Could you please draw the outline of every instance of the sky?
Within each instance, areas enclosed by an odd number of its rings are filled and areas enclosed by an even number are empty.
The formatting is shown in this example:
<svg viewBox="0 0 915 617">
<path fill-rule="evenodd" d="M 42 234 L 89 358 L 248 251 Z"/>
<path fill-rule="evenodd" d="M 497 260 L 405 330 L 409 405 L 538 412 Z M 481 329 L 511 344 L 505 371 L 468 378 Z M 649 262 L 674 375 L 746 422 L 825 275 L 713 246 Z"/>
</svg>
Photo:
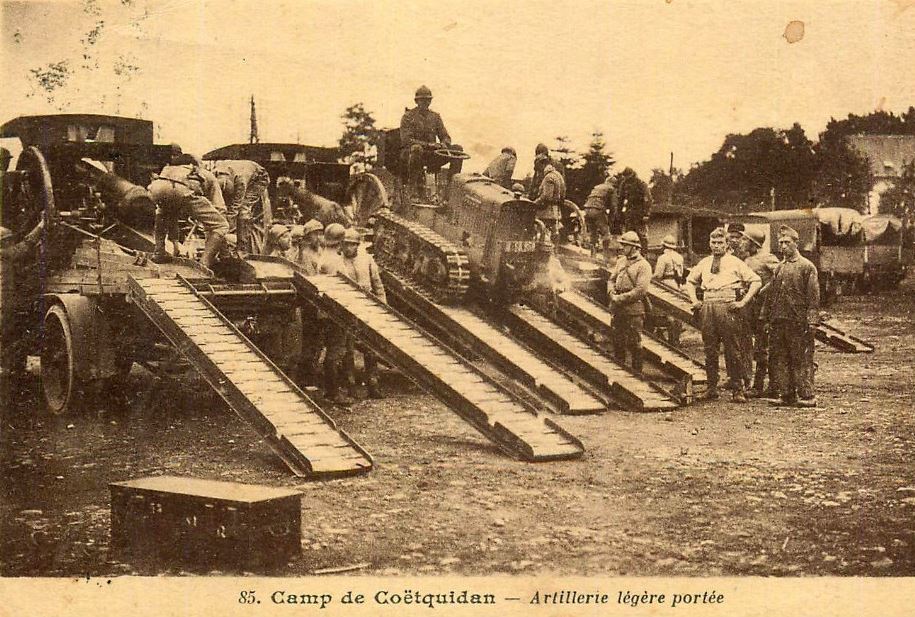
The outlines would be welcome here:
<svg viewBox="0 0 915 617">
<path fill-rule="evenodd" d="M 671 151 L 680 169 L 709 158 L 729 133 L 744 133 L 762 125 L 785 129 L 798 121 L 814 139 L 830 118 L 882 109 L 902 112 L 915 102 L 915 0 L 767 1 L 653 0 L 605 2 L 547 0 L 505 1 L 284 1 L 80 0 L 76 2 L 2 2 L 2 118 L 58 111 L 128 115 L 154 120 L 159 143 L 177 142 L 194 153 L 248 140 L 249 96 L 256 99 L 261 140 L 334 146 L 342 130 L 340 116 L 347 106 L 361 101 L 383 127 L 395 127 L 418 85 L 427 84 L 454 140 L 474 155 L 464 169 L 479 170 L 507 144 L 519 150 L 518 170 L 531 167 L 535 145 L 565 134 L 579 151 L 586 149 L 592 131 L 601 130 L 619 168 L 631 166 L 644 177 L 655 167 L 667 168 Z M 76 71 L 51 104 L 37 91 L 28 71 L 68 58 Z M 105 22 L 84 69 L 82 39 L 99 20 Z M 789 21 L 804 22 L 804 38 L 790 44 L 783 35 Z M 139 68 L 118 76 L 111 68 L 119 61 Z"/>
</svg>

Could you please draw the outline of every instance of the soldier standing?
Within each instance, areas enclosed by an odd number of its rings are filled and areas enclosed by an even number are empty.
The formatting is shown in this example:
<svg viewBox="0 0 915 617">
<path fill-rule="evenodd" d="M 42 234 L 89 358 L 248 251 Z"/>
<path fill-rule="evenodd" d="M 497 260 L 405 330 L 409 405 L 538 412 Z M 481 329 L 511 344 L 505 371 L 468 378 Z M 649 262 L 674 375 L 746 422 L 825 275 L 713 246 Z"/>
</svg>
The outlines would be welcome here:
<svg viewBox="0 0 915 617">
<path fill-rule="evenodd" d="M 434 154 L 434 150 L 443 146 L 449 148 L 460 149 L 458 145 L 452 145 L 450 136 L 440 115 L 430 109 L 432 98 L 432 91 L 424 85 L 417 89 L 414 99 L 416 107 L 406 110 L 402 117 L 400 126 L 401 154 L 402 167 L 406 170 L 406 181 L 410 190 L 417 196 L 422 194 L 423 184 L 423 168 L 428 167 L 438 170 L 446 161 L 450 160 L 450 171 L 452 175 L 461 172 L 462 160 L 444 158 Z"/>
<path fill-rule="evenodd" d="M 787 225 L 779 228 L 778 244 L 783 258 L 776 269 L 770 284 L 763 313 L 770 326 L 771 361 L 775 368 L 780 397 L 769 402 L 775 405 L 796 405 L 800 407 L 813 407 L 817 405 L 813 388 L 813 355 L 815 327 L 819 322 L 819 286 L 817 268 L 798 252 L 798 232 Z"/>
<path fill-rule="evenodd" d="M 648 248 L 647 229 L 647 223 L 649 219 L 652 202 L 650 192 L 646 183 L 639 179 L 635 171 L 627 167 L 621 172 L 618 182 L 618 192 L 619 214 L 624 231 L 629 230 L 634 231 L 639 235 L 641 249 L 647 253 Z"/>
<path fill-rule="evenodd" d="M 346 333 L 342 327 L 325 317 L 321 328 L 324 338 L 325 355 L 324 366 L 325 397 L 332 402 L 344 405 L 351 402 L 340 389 L 346 376 L 344 369 L 343 362 L 346 351 Z M 320 274 L 336 275 L 343 270 L 342 257 L 340 253 L 340 246 L 345 235 L 345 228 L 336 222 L 326 227 L 324 233 L 324 243 L 325 249 L 320 267 Z"/>
<path fill-rule="evenodd" d="M 604 180 L 593 188 L 587 198 L 584 205 L 584 212 L 585 222 L 589 233 L 592 257 L 596 256 L 602 249 L 609 230 L 609 216 L 616 208 L 616 192 L 612 182 L 612 175 L 605 171 Z"/>
<path fill-rule="evenodd" d="M 733 401 L 746 402 L 742 364 L 737 337 L 740 333 L 739 312 L 755 296 L 761 285 L 760 278 L 743 261 L 727 252 L 726 234 L 722 228 L 711 231 L 709 244 L 712 254 L 702 259 L 691 271 L 687 279 L 686 291 L 693 304 L 693 310 L 700 315 L 702 337 L 705 350 L 705 363 L 707 375 L 707 389 L 704 398 L 710 400 L 718 399 L 719 363 L 719 348 L 723 345 L 726 365 L 733 390 Z M 702 301 L 697 298 L 697 287 L 702 290 Z M 745 286 L 747 290 L 741 299 L 737 299 Z"/>
<path fill-rule="evenodd" d="M 318 365 L 324 342 L 320 335 L 325 322 L 317 309 L 309 303 L 303 303 L 299 310 L 301 325 L 301 353 L 298 369 L 298 377 L 301 383 L 310 386 L 317 386 Z M 322 260 L 324 227 L 320 222 L 313 219 L 306 222 L 301 229 L 302 236 L 297 247 L 294 247 L 295 255 L 293 259 L 307 277 L 319 274 Z"/>
<path fill-rule="evenodd" d="M 751 399 L 769 395 L 773 397 L 777 396 L 773 368 L 769 364 L 769 339 L 768 326 L 761 318 L 761 310 L 768 291 L 768 286 L 780 261 L 770 253 L 761 253 L 760 250 L 765 240 L 765 234 L 759 230 L 744 231 L 740 246 L 741 253 L 745 255 L 744 261 L 761 278 L 762 286 L 758 294 L 748 305 L 745 311 L 752 344 L 752 356 L 755 361 L 752 386 L 748 394 Z M 767 372 L 769 376 L 769 391 L 765 392 L 765 381 Z"/>
<path fill-rule="evenodd" d="M 651 278 L 651 267 L 641 254 L 638 235 L 630 230 L 619 237 L 619 243 L 622 247 L 623 255 L 619 257 L 608 281 L 608 299 L 613 312 L 612 326 L 614 354 L 621 364 L 625 362 L 626 351 L 630 354 L 633 372 L 640 376 L 642 372 L 642 360 L 641 333 L 644 324 L 645 310 L 644 300 L 648 292 Z"/>
<path fill-rule="evenodd" d="M 560 205 L 564 202 L 566 189 L 565 183 L 561 175 L 553 166 L 548 155 L 539 155 L 534 165 L 542 170 L 543 178 L 539 187 L 538 195 L 534 202 L 537 208 L 536 217 L 544 223 L 552 236 L 557 234 L 557 223 L 560 217 Z"/>
<path fill-rule="evenodd" d="M 346 230 L 342 247 L 342 267 L 340 272 L 355 282 L 363 289 L 373 294 L 384 303 L 387 304 L 385 291 L 378 267 L 372 256 L 360 250 L 361 237 L 358 231 L 352 228 Z M 363 347 L 362 352 L 364 363 L 363 380 L 367 388 L 368 395 L 372 398 L 382 398 L 377 375 L 377 356 L 369 349 Z M 359 382 L 355 378 L 353 356 L 355 349 L 355 341 L 350 335 L 347 339 L 347 359 L 346 366 L 354 381 L 354 385 Z"/>
<path fill-rule="evenodd" d="M 268 212 L 270 205 L 267 190 L 269 183 L 269 176 L 265 169 L 256 162 L 245 160 L 219 160 L 209 162 L 208 169 L 213 172 L 219 182 L 227 210 L 227 219 L 230 226 L 230 232 L 234 230 L 236 237 L 236 248 L 241 255 L 252 251 L 249 232 L 255 206 L 260 204 L 262 212 Z"/>
<path fill-rule="evenodd" d="M 652 277 L 655 280 L 679 291 L 683 278 L 684 270 L 684 259 L 678 250 L 679 246 L 673 235 L 669 234 L 662 239 L 663 253 L 658 257 Z M 680 321 L 671 317 L 658 317 L 659 326 L 667 330 L 668 342 L 672 345 L 679 345 L 679 339 L 683 328 Z"/>
<path fill-rule="evenodd" d="M 502 149 L 500 154 L 489 164 L 483 172 L 484 175 L 494 180 L 497 184 L 510 189 L 512 186 L 512 178 L 517 160 L 517 155 L 515 149 L 509 146 L 507 146 Z"/>
<path fill-rule="evenodd" d="M 176 154 L 169 165 L 165 166 L 147 187 L 156 205 L 154 232 L 155 250 L 151 261 L 162 263 L 171 259 L 164 247 L 168 236 L 173 244 L 177 243 L 177 220 L 182 215 L 192 215 L 202 226 L 206 235 L 206 242 L 200 261 L 205 267 L 211 267 L 224 242 L 229 226 L 224 214 L 226 209 L 218 182 L 212 173 L 201 167 L 199 159 L 190 154 Z"/>
<path fill-rule="evenodd" d="M 538 197 L 541 184 L 545 173 L 543 167 L 538 167 L 537 162 L 538 157 L 543 156 L 547 157 L 556 171 L 565 179 L 565 167 L 556 159 L 551 157 L 549 149 L 545 144 L 539 143 L 535 149 L 534 161 L 535 161 L 533 174 L 531 180 L 529 195 L 530 200 L 534 200 Z"/>
</svg>

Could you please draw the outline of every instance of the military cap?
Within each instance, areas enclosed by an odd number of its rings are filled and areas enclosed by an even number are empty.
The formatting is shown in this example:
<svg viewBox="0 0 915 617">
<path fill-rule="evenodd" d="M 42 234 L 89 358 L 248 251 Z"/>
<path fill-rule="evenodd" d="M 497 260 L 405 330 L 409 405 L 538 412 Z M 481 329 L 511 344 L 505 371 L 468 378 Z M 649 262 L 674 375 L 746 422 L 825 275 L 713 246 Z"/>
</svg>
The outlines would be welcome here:
<svg viewBox="0 0 915 617">
<path fill-rule="evenodd" d="M 342 224 L 336 223 L 332 223 L 325 228 L 324 235 L 325 245 L 332 248 L 338 246 L 345 236 L 346 231 Z"/>
<path fill-rule="evenodd" d="M 789 226 L 785 225 L 781 225 L 779 229 L 779 239 L 784 236 L 788 237 L 797 242 L 799 239 L 799 235 L 797 231 Z"/>
<path fill-rule="evenodd" d="M 305 235 L 304 226 L 300 225 L 293 225 L 291 228 L 291 234 L 293 241 L 301 240 Z"/>
<path fill-rule="evenodd" d="M 351 227 L 345 230 L 343 242 L 349 244 L 359 244 L 361 241 L 361 234 L 356 229 Z"/>
<path fill-rule="evenodd" d="M 427 86 L 423 85 L 416 90 L 414 98 L 417 99 L 431 99 L 433 98 L 431 90 Z"/>
<path fill-rule="evenodd" d="M 765 240 L 765 234 L 762 230 L 756 229 L 742 232 L 742 236 L 748 239 L 759 248 L 762 248 L 763 243 Z"/>
<path fill-rule="evenodd" d="M 740 233 L 744 232 L 745 228 L 744 224 L 740 223 L 730 223 L 727 228 L 727 233 Z"/>
<path fill-rule="evenodd" d="M 501 152 L 504 153 L 510 154 L 513 156 L 517 156 L 517 154 L 514 148 L 510 146 L 505 146 L 507 147 L 502 148 Z"/>
<path fill-rule="evenodd" d="M 271 235 L 275 238 L 281 238 L 284 234 L 289 233 L 289 229 L 284 225 L 276 223 L 272 225 L 269 230 L 270 235 Z"/>
<path fill-rule="evenodd" d="M 319 232 L 323 232 L 324 228 L 323 224 L 319 221 L 315 219 L 310 219 L 304 224 L 303 229 L 303 235 L 307 235 L 311 233 Z"/>
<path fill-rule="evenodd" d="M 548 155 L 549 153 L 549 149 L 545 144 L 541 143 L 540 143 L 536 146 L 535 151 L 535 155 L 539 155 L 544 154 Z"/>
<path fill-rule="evenodd" d="M 520 183 L 514 183 L 512 186 L 512 191 L 516 193 L 523 193 L 524 191 L 524 186 Z"/>
<path fill-rule="evenodd" d="M 676 240 L 673 235 L 669 234 L 663 238 L 662 242 L 662 246 L 666 248 L 677 249 L 679 248 L 678 244 Z"/>
<path fill-rule="evenodd" d="M 627 231 L 619 238 L 618 242 L 623 245 L 628 245 L 637 247 L 641 246 L 639 237 L 637 233 L 633 231 Z"/>
</svg>

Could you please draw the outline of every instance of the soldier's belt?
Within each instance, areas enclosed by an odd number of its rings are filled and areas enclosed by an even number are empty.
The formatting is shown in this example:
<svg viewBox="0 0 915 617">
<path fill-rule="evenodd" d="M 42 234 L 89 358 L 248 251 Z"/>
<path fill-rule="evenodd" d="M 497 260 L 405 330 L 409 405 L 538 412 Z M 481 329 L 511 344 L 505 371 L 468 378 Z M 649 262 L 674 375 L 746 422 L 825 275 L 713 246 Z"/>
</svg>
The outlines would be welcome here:
<svg viewBox="0 0 915 617">
<path fill-rule="evenodd" d="M 723 302 L 734 302 L 737 298 L 737 290 L 733 289 L 720 289 L 716 290 L 704 290 L 703 297 L 703 301 L 708 303 Z"/>
</svg>

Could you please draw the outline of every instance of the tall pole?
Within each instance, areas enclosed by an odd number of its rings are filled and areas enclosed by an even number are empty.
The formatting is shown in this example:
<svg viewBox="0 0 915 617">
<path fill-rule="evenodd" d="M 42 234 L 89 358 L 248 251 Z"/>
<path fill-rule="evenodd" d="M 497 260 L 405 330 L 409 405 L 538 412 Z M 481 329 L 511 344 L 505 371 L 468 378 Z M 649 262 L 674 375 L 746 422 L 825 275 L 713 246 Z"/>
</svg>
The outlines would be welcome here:
<svg viewBox="0 0 915 617">
<path fill-rule="evenodd" d="M 256 115 L 256 110 L 253 94 L 250 99 L 250 128 L 249 143 L 253 144 L 255 143 L 259 143 L 259 139 Z"/>
<path fill-rule="evenodd" d="M 670 182 L 671 182 L 669 191 L 668 200 L 668 205 L 672 205 L 673 188 L 674 182 L 673 176 L 674 166 L 673 167 L 674 154 L 672 151 L 670 154 L 669 174 Z"/>
</svg>

